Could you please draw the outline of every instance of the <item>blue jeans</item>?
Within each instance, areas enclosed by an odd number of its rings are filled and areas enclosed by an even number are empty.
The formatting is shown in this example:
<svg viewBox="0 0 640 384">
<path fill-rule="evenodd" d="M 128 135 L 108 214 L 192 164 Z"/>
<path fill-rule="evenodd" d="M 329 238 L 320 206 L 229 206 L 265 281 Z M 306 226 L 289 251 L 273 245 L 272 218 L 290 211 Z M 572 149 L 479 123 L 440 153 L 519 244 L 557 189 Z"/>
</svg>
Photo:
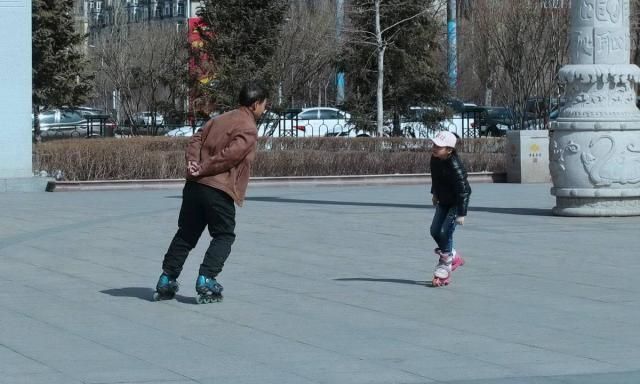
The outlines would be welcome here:
<svg viewBox="0 0 640 384">
<path fill-rule="evenodd" d="M 436 209 L 430 229 L 431 235 L 436 242 L 441 251 L 445 253 L 450 253 L 453 248 L 453 234 L 456 227 L 456 224 L 455 220 L 457 215 L 457 210 L 456 206 L 443 205 L 441 204 L 436 204 Z"/>
</svg>

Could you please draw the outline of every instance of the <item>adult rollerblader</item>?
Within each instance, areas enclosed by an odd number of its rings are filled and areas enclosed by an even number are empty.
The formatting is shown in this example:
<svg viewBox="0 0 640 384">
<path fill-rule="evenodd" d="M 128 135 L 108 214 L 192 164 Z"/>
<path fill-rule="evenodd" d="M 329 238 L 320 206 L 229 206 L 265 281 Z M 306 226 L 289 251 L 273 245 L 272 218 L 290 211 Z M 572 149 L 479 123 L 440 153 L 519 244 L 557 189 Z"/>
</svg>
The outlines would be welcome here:
<svg viewBox="0 0 640 384">
<path fill-rule="evenodd" d="M 231 247 L 235 239 L 235 204 L 242 207 L 251 171 L 251 165 L 256 153 L 257 135 L 257 122 L 266 109 L 268 95 L 265 87 L 260 82 L 252 81 L 243 85 L 240 91 L 238 108 L 209 120 L 202 129 L 191 138 L 186 151 L 186 181 L 183 191 L 183 198 L 178 221 L 178 230 L 170 244 L 162 265 L 163 272 L 158 281 L 154 299 L 172 299 L 178 287 L 177 280 L 190 251 L 195 247 L 203 231 L 207 227 L 212 239 L 199 270 L 199 275 L 196 281 L 197 303 L 204 303 L 221 301 L 223 288 L 216 279 L 231 251 Z"/>
</svg>

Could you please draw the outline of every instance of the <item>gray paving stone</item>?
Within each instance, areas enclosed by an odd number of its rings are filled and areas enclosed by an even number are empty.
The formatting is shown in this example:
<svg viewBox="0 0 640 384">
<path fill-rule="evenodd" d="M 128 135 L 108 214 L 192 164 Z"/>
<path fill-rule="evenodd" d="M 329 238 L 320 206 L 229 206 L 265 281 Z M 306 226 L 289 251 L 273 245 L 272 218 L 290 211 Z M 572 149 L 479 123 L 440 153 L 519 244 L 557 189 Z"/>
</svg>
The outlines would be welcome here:
<svg viewBox="0 0 640 384">
<path fill-rule="evenodd" d="M 150 302 L 162 257 L 175 230 L 180 200 L 178 190 L 26 194 L 0 194 L 0 247 L 0 383 L 276 383 L 598 384 L 639 382 L 640 336 L 635 325 L 640 315 L 640 288 L 635 283 L 640 261 L 633 252 L 617 252 L 611 264 L 611 243 L 629 250 L 640 248 L 639 218 L 565 218 L 549 216 L 553 202 L 548 185 L 475 184 L 467 223 L 456 234 L 456 247 L 466 256 L 467 264 L 454 274 L 453 284 L 443 289 L 426 288 L 435 261 L 427 231 L 433 212 L 425 186 L 251 188 L 246 206 L 238 211 L 237 240 L 220 280 L 225 287 L 225 301 L 215 305 L 195 306 L 193 284 L 208 241 L 205 235 L 186 263 L 177 300 L 158 303 Z"/>
</svg>

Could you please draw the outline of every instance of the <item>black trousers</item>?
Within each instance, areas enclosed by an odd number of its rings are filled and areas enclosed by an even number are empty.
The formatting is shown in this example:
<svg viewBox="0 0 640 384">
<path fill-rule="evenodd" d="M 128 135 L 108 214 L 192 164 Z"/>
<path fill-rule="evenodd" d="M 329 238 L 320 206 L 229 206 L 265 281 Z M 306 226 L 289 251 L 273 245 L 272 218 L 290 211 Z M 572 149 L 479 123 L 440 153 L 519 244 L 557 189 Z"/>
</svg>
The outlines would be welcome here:
<svg viewBox="0 0 640 384">
<path fill-rule="evenodd" d="M 180 274 L 190 251 L 195 247 L 206 226 L 212 238 L 199 270 L 199 274 L 214 278 L 221 272 L 225 262 L 231 251 L 231 247 L 235 239 L 235 207 L 233 199 L 225 193 L 217 189 L 193 182 L 187 181 L 183 190 L 183 198 L 178 221 L 179 228 L 172 241 L 164 258 L 163 265 L 163 271 L 173 278 L 177 278 Z"/>
</svg>

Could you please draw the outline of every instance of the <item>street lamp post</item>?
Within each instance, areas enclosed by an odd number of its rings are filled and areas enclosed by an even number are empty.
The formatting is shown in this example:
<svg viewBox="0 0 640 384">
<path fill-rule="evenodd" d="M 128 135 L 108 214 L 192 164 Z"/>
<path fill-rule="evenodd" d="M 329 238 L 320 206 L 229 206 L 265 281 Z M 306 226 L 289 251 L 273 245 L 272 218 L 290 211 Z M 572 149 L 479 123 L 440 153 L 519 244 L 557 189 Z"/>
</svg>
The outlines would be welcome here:
<svg viewBox="0 0 640 384">
<path fill-rule="evenodd" d="M 456 18 L 457 4 L 457 0 L 448 0 L 447 15 L 447 25 L 448 47 L 447 55 L 448 73 L 449 85 L 451 90 L 455 95 L 457 92 L 457 26 Z"/>
<path fill-rule="evenodd" d="M 336 11 L 336 33 L 338 45 L 340 45 L 342 41 L 342 34 L 344 15 L 344 0 L 337 0 L 336 3 L 337 10 Z M 344 102 L 345 94 L 345 75 L 341 68 L 338 68 L 336 75 L 336 104 L 340 105 Z M 326 103 L 326 96 L 325 101 Z"/>
</svg>

